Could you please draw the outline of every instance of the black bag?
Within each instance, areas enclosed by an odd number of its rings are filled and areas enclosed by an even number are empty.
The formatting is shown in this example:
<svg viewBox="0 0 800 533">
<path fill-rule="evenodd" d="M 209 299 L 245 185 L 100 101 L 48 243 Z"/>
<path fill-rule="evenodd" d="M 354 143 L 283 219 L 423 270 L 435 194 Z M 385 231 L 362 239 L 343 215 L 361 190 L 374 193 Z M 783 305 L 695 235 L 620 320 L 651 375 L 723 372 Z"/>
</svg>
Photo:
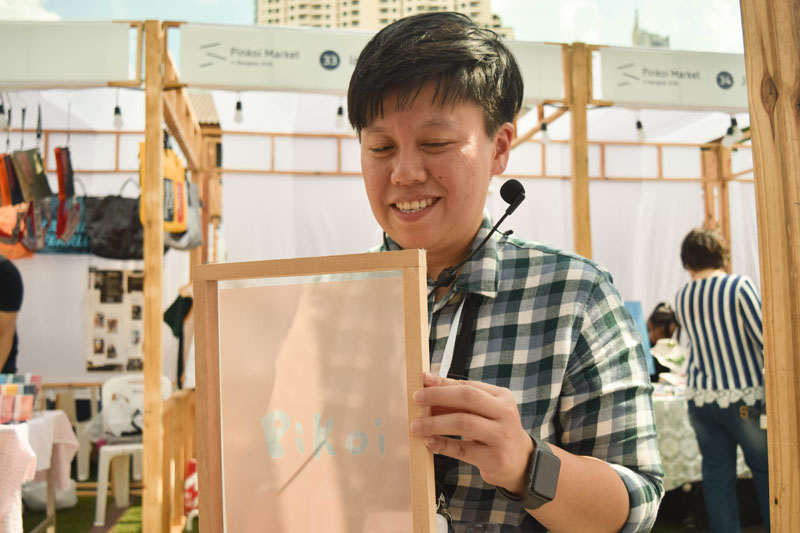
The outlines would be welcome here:
<svg viewBox="0 0 800 533">
<path fill-rule="evenodd" d="M 103 198 L 85 197 L 85 224 L 88 237 L 90 253 L 102 257 L 118 259 L 143 259 L 143 227 L 139 219 L 139 199 L 119 196 L 108 196 Z"/>
</svg>

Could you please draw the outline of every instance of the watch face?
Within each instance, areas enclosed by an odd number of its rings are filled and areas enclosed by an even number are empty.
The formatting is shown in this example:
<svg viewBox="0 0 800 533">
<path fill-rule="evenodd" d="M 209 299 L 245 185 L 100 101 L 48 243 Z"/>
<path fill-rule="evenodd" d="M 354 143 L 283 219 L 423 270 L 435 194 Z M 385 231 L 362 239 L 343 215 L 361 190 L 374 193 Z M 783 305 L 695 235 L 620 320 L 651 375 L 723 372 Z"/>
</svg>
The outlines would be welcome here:
<svg viewBox="0 0 800 533">
<path fill-rule="evenodd" d="M 555 497 L 560 468 L 560 459 L 553 454 L 537 449 L 538 453 L 535 454 L 535 458 L 533 472 L 533 477 L 531 481 L 531 491 L 536 495 L 550 502 Z"/>
</svg>

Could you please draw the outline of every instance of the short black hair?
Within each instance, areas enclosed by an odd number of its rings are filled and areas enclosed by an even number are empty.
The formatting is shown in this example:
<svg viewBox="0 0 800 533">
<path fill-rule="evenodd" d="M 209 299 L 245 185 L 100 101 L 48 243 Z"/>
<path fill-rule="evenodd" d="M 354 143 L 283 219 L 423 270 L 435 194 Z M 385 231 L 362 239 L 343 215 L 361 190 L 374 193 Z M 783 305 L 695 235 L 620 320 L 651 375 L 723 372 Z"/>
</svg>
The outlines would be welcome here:
<svg viewBox="0 0 800 533">
<path fill-rule="evenodd" d="M 729 249 L 724 237 L 715 231 L 702 228 L 695 228 L 690 231 L 683 240 L 681 248 L 681 261 L 685 268 L 696 272 L 712 268 L 719 269 L 726 267 L 730 257 Z"/>
<path fill-rule="evenodd" d="M 416 97 L 424 84 L 430 81 L 436 85 L 433 100 L 443 106 L 464 101 L 471 101 L 483 109 L 486 133 L 491 137 L 503 123 L 512 122 L 522 106 L 523 82 L 520 70 L 512 54 L 495 32 L 479 27 L 465 15 L 453 12 L 431 12 L 403 18 L 385 27 L 370 40 L 360 54 L 350 81 L 348 92 L 348 116 L 351 124 L 359 134 L 375 117 L 383 114 L 383 99 L 389 93 L 397 93 L 397 108 L 401 109 Z"/>
<path fill-rule="evenodd" d="M 669 331 L 669 327 L 673 325 L 678 325 L 676 315 L 671 305 L 666 302 L 661 302 L 655 307 L 648 320 L 648 321 L 653 327 L 664 326 L 668 328 L 667 331 Z"/>
</svg>

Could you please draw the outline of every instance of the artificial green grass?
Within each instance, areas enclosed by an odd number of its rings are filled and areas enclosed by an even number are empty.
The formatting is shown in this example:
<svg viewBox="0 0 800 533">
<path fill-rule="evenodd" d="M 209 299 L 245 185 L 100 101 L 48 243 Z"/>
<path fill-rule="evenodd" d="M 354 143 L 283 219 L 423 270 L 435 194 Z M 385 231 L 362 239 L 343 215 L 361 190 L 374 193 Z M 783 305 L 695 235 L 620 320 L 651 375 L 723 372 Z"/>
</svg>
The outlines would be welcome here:
<svg viewBox="0 0 800 533">
<path fill-rule="evenodd" d="M 79 496 L 77 506 L 70 508 L 57 510 L 56 519 L 56 532 L 87 533 L 93 528 L 96 498 L 92 496 Z M 131 504 L 117 521 L 115 526 L 107 522 L 105 529 L 114 533 L 142 533 L 142 523 L 140 497 L 131 496 Z M 26 510 L 23 513 L 23 531 L 30 531 L 45 518 L 46 513 Z M 109 496 L 106 509 L 113 505 L 113 497 Z M 100 527 L 94 529 L 100 532 Z"/>
<path fill-rule="evenodd" d="M 140 504 L 135 506 L 131 505 L 119 519 L 112 533 L 141 533 L 142 529 L 142 512 Z"/>
<path fill-rule="evenodd" d="M 76 506 L 71 508 L 57 510 L 56 517 L 56 528 L 58 532 L 73 532 L 77 533 L 86 532 L 93 526 L 93 522 L 95 509 L 95 498 L 88 496 L 80 496 Z M 26 510 L 23 513 L 23 527 L 24 531 L 29 531 L 46 518 L 46 512 L 37 512 Z"/>
</svg>

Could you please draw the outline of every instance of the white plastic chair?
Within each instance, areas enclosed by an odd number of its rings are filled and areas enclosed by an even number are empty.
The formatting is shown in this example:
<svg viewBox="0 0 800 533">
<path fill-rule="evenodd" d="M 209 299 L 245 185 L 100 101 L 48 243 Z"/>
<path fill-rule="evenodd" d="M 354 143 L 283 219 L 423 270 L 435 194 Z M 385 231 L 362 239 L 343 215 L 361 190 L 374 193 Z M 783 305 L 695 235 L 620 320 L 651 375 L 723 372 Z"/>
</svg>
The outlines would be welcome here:
<svg viewBox="0 0 800 533">
<path fill-rule="evenodd" d="M 143 446 L 141 435 L 129 437 L 116 437 L 110 430 L 110 414 L 112 410 L 108 408 L 114 400 L 126 402 L 132 410 L 144 411 L 144 377 L 142 373 L 132 373 L 109 378 L 103 385 L 101 394 L 103 426 L 107 443 L 102 446 L 99 452 L 96 505 L 94 526 L 105 526 L 107 494 L 110 470 L 113 470 L 114 484 L 113 491 L 116 507 L 127 507 L 129 503 L 130 469 L 130 458 L 134 456 L 134 466 L 140 469 Z M 166 377 L 162 375 L 162 398 L 167 399 L 172 395 L 172 382 Z"/>
</svg>

